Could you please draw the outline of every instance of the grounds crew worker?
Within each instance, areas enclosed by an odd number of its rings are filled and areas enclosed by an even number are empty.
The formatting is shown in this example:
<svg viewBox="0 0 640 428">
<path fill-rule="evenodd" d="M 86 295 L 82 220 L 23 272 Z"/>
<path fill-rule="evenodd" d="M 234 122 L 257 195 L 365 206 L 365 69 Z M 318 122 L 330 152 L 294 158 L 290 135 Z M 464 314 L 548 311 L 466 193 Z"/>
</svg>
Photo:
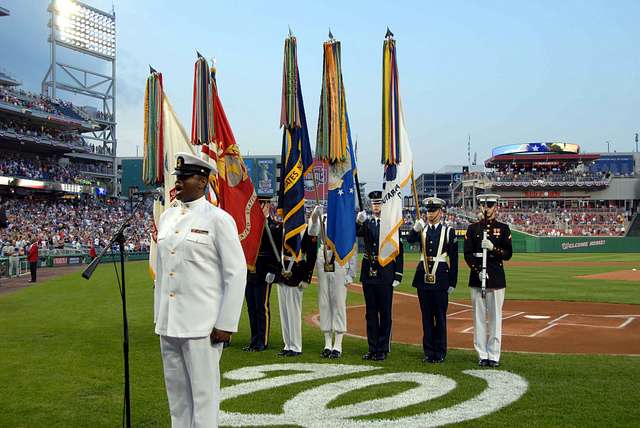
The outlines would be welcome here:
<svg viewBox="0 0 640 428">
<path fill-rule="evenodd" d="M 448 295 L 454 290 L 457 283 L 458 263 L 458 243 L 454 229 L 441 223 L 442 207 L 446 204 L 441 198 L 431 197 L 423 201 L 427 211 L 427 224 L 421 219 L 417 220 L 407 238 L 407 242 L 420 244 L 420 261 L 417 267 L 412 284 L 417 290 L 422 317 L 424 362 L 435 363 L 441 363 L 445 360 L 447 349 L 446 315 L 448 304 Z"/>
<path fill-rule="evenodd" d="M 157 237 L 158 245 L 154 308 L 155 333 L 159 335 L 172 427 L 217 427 L 220 397 L 220 383 L 219 362 L 224 344 L 237 329 L 243 301 L 247 269 L 235 222 L 229 214 L 208 202 L 204 196 L 211 165 L 191 154 L 178 152 L 176 156 L 176 200 L 160 217 Z"/>
<path fill-rule="evenodd" d="M 290 256 L 282 256 L 284 268 L 278 277 L 278 297 L 283 341 L 285 347 L 276 355 L 286 357 L 294 357 L 302 354 L 302 302 L 303 290 L 307 288 L 311 281 L 317 254 L 317 237 L 316 232 L 306 227 L 303 233 L 301 246 L 302 254 L 300 261 L 296 261 Z"/>
<path fill-rule="evenodd" d="M 390 349 L 392 318 L 392 307 L 393 289 L 400 284 L 403 274 L 403 249 L 401 241 L 399 255 L 391 262 L 382 268 L 378 261 L 378 253 L 382 191 L 373 191 L 368 194 L 372 204 L 372 217 L 368 219 L 365 211 L 358 212 L 356 220 L 356 235 L 364 239 L 365 252 L 363 256 L 360 278 L 363 288 L 366 306 L 366 320 L 368 347 L 368 352 L 363 355 L 362 359 L 380 361 L 385 360 Z"/>
<path fill-rule="evenodd" d="M 467 230 L 464 243 L 464 258 L 470 269 L 469 285 L 471 289 L 471 298 L 474 322 L 474 347 L 478 354 L 480 367 L 499 367 L 501 344 L 502 310 L 506 284 L 503 262 L 512 258 L 512 244 L 510 228 L 507 224 L 496 221 L 498 195 L 492 194 L 484 194 L 478 196 L 481 212 L 481 217 L 479 221 L 470 225 Z M 486 293 L 481 289 L 483 272 L 482 265 L 483 249 L 487 250 L 486 270 L 484 274 L 486 279 Z M 482 239 L 486 230 L 487 238 Z"/>
<path fill-rule="evenodd" d="M 321 357 L 335 359 L 342 357 L 342 341 L 347 329 L 347 319 L 346 308 L 347 288 L 353 281 L 355 274 L 356 257 L 352 256 L 345 266 L 336 263 L 335 254 L 329 247 L 325 248 L 325 242 L 320 242 L 316 264 L 318 281 L 318 304 L 320 316 L 320 329 L 324 336 L 325 341 L 324 348 L 321 353 Z M 322 214 L 322 208 L 318 205 L 311 216 L 312 222 L 310 228 L 320 235 L 322 221 L 326 226 L 327 216 Z"/>
<path fill-rule="evenodd" d="M 265 229 L 262 236 L 254 272 L 248 271 L 247 276 L 247 283 L 245 292 L 251 332 L 251 341 L 243 350 L 247 352 L 258 352 L 263 351 L 268 347 L 270 332 L 270 297 L 272 286 L 276 276 L 282 268 L 277 255 L 281 252 L 282 242 L 282 224 L 274 220 L 269 216 L 270 198 L 260 198 L 261 207 L 266 218 Z"/>
</svg>

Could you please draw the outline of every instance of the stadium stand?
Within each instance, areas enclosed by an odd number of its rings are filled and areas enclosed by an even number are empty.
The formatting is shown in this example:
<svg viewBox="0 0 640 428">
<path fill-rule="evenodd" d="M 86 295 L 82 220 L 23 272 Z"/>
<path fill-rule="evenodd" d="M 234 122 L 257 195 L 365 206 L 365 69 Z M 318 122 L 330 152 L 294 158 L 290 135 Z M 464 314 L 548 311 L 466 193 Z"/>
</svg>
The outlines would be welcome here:
<svg viewBox="0 0 640 428">
<path fill-rule="evenodd" d="M 129 214 L 127 202 L 115 199 L 98 200 L 90 199 L 85 200 L 13 198 L 2 200 L 2 207 L 6 209 L 8 225 L 7 229 L 0 229 L 0 254 L 4 254 L 4 248 L 12 246 L 18 248 L 21 256 L 27 242 L 37 238 L 42 249 L 51 251 L 66 249 L 87 252 L 92 244 L 98 250 L 107 243 L 115 229 Z M 148 251 L 150 245 L 151 207 L 148 203 L 146 209 L 137 213 L 128 232 L 129 238 L 126 245 L 127 251 Z"/>
<path fill-rule="evenodd" d="M 493 156 L 484 163 L 490 172 L 469 174 L 463 177 L 462 203 L 464 214 L 475 218 L 477 209 L 474 203 L 474 196 L 480 193 L 498 193 L 503 196 L 500 204 L 499 219 L 510 224 L 513 229 L 538 236 L 549 237 L 582 236 L 627 236 L 639 226 L 635 219 L 640 201 L 637 189 L 640 185 L 640 177 L 637 173 L 638 154 L 616 154 L 580 153 L 579 145 L 559 143 L 532 143 L 527 144 L 503 146 L 493 149 Z"/>
</svg>

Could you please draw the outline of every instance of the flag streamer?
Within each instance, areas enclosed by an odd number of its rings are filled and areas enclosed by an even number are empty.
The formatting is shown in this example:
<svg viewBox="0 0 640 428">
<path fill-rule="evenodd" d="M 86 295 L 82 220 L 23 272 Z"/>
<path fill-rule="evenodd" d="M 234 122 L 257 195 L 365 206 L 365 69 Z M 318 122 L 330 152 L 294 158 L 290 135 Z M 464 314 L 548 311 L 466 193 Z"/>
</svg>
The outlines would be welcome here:
<svg viewBox="0 0 640 428">
<path fill-rule="evenodd" d="M 306 227 L 304 208 L 304 176 L 311 170 L 313 163 L 313 156 L 311 151 L 298 67 L 297 62 L 297 39 L 290 35 L 285 41 L 284 54 L 282 100 L 280 124 L 283 130 L 279 196 L 278 201 L 278 213 L 283 219 L 283 245 L 285 252 L 299 261 L 301 257 L 301 250 L 302 234 Z"/>
<path fill-rule="evenodd" d="M 400 140 L 398 121 L 399 111 L 399 96 L 398 73 L 396 59 L 396 43 L 393 38 L 387 37 L 384 42 L 383 57 L 383 76 L 382 99 L 382 163 L 386 165 L 396 165 L 402 161 L 400 150 L 399 148 Z"/>
<path fill-rule="evenodd" d="M 318 128 L 316 151 L 316 157 L 329 163 L 329 185 L 327 215 L 327 244 L 335 254 L 335 260 L 343 267 L 355 252 L 355 196 L 357 192 L 354 174 L 356 168 L 351 139 L 350 128 L 346 105 L 346 99 L 341 67 L 341 47 L 340 42 L 332 39 L 323 44 L 324 55 L 322 89 L 318 122 Z"/>
<path fill-rule="evenodd" d="M 145 90 L 144 115 L 143 178 L 144 183 L 150 185 L 162 184 L 164 177 L 163 169 L 164 165 L 163 126 L 163 116 L 162 112 L 163 96 L 163 92 L 162 73 L 154 72 L 148 77 Z"/>
<path fill-rule="evenodd" d="M 329 40 L 323 44 L 324 54 L 322 88 L 320 100 L 319 116 L 317 132 L 316 157 L 324 161 L 333 162 L 346 160 L 348 149 L 346 100 L 341 70 L 341 45 L 339 41 Z"/>
</svg>

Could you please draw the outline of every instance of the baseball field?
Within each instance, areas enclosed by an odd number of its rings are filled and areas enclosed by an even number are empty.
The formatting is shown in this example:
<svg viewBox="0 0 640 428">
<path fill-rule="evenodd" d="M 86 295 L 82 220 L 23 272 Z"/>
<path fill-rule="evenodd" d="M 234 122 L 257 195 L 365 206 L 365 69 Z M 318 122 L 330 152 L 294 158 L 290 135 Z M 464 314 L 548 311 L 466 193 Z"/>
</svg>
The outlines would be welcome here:
<svg viewBox="0 0 640 428">
<path fill-rule="evenodd" d="M 348 297 L 349 337 L 345 338 L 343 359 L 329 360 L 318 357 L 324 343 L 317 325 L 317 290 L 314 284 L 304 294 L 303 356 L 284 358 L 275 356 L 282 345 L 275 288 L 271 300 L 272 328 L 270 350 L 260 353 L 244 353 L 241 349 L 248 341 L 248 322 L 244 308 L 240 329 L 222 356 L 222 424 L 238 426 L 389 427 L 434 426 L 457 423 L 463 426 L 636 426 L 640 420 L 640 294 L 640 260 L 636 254 L 518 254 L 506 265 L 508 286 L 504 309 L 502 365 L 499 369 L 478 369 L 472 341 L 466 267 L 461 264 L 458 287 L 450 299 L 448 322 L 450 348 L 445 364 L 422 364 L 421 336 L 418 303 L 410 284 L 417 260 L 415 254 L 406 256 L 405 280 L 394 295 L 394 342 L 389 359 L 383 362 L 364 362 L 360 356 L 366 352 L 362 289 L 353 284 Z M 0 427 L 112 427 L 121 425 L 123 406 L 121 306 L 112 264 L 102 264 L 90 282 L 81 278 L 79 271 L 45 280 L 34 286 L 3 292 L 0 286 Z M 127 264 L 127 287 L 130 339 L 132 425 L 138 427 L 163 427 L 169 425 L 168 407 L 164 388 L 158 338 L 153 334 L 152 311 L 153 292 L 145 261 Z"/>
</svg>

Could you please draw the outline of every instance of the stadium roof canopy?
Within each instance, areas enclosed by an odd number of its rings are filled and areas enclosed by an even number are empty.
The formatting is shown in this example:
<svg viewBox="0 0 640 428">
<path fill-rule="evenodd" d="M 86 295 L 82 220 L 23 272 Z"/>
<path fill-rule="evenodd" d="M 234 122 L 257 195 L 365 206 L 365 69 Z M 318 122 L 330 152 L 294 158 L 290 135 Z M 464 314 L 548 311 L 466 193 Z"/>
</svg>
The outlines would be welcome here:
<svg viewBox="0 0 640 428">
<path fill-rule="evenodd" d="M 580 163 L 591 162 L 601 157 L 600 154 L 590 153 L 592 154 L 564 153 L 542 153 L 540 154 L 510 154 L 494 156 L 485 161 L 485 167 L 492 168 L 501 165 L 511 163 L 528 164 L 552 162 L 563 163 Z"/>
</svg>

